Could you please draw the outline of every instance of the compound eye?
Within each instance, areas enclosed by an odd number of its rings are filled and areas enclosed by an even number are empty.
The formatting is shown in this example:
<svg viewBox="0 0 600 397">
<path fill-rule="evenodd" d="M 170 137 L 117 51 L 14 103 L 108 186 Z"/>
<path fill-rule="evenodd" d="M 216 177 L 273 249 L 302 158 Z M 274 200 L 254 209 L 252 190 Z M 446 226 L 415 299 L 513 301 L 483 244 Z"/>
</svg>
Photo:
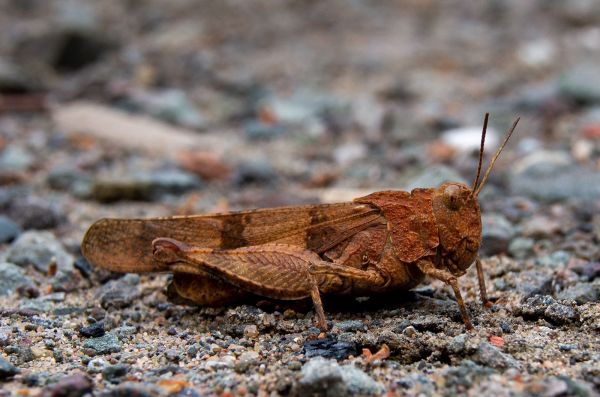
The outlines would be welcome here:
<svg viewBox="0 0 600 397">
<path fill-rule="evenodd" d="M 455 211 L 461 208 L 463 201 L 461 195 L 461 189 L 456 185 L 448 185 L 444 190 L 443 195 L 443 199 L 445 206 L 451 210 Z"/>
</svg>

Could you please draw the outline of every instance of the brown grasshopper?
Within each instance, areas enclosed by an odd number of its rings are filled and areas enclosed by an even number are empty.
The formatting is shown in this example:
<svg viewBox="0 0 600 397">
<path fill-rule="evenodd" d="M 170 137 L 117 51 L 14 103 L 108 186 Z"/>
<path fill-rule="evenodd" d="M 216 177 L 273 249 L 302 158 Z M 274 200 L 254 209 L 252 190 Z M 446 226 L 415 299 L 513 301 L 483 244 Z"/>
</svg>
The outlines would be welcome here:
<svg viewBox="0 0 600 397">
<path fill-rule="evenodd" d="M 486 113 L 483 127 L 477 174 L 472 189 L 462 183 L 448 182 L 435 189 L 418 188 L 411 191 L 380 191 L 345 203 L 299 206 L 215 214 L 144 219 L 102 219 L 93 224 L 82 241 L 82 253 L 93 264 L 116 272 L 173 272 L 174 276 L 170 289 L 175 294 L 199 305 L 218 306 L 241 301 L 250 294 L 281 300 L 312 298 L 320 330 L 328 329 L 320 294 L 336 294 L 360 296 L 414 288 L 427 276 L 440 280 L 452 287 L 464 322 L 468 330 L 473 328 L 456 279 L 463 275 L 472 264 L 476 264 L 481 298 L 484 305 L 488 305 L 482 266 L 478 253 L 482 236 L 481 218 L 478 197 L 496 161 L 516 127 L 518 118 L 513 124 L 480 181 L 480 176 L 488 117 Z"/>
</svg>

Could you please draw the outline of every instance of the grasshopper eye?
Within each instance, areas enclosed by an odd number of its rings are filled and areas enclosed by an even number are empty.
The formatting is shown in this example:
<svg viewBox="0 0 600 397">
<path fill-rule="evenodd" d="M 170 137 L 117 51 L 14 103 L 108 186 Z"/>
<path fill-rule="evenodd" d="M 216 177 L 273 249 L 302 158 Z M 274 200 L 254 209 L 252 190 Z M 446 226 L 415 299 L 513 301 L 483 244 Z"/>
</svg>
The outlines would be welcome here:
<svg viewBox="0 0 600 397">
<path fill-rule="evenodd" d="M 461 196 L 461 190 L 458 186 L 454 185 L 449 185 L 444 189 L 443 196 L 443 201 L 446 207 L 451 210 L 455 211 L 461 208 L 463 204 L 463 199 Z"/>
</svg>

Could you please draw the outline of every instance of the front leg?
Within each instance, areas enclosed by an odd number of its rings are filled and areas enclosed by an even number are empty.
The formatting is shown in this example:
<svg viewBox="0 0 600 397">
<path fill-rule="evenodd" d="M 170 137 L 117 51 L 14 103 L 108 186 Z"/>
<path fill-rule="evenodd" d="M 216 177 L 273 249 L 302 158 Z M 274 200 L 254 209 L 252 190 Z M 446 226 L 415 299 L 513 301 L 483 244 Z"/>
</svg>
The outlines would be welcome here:
<svg viewBox="0 0 600 397">
<path fill-rule="evenodd" d="M 423 273 L 431 277 L 442 281 L 452 287 L 460 310 L 463 321 L 468 330 L 472 330 L 473 326 L 471 322 L 469 314 L 465 306 L 458 284 L 457 278 L 448 271 L 438 269 L 429 261 L 421 259 L 416 262 L 416 264 Z"/>
</svg>

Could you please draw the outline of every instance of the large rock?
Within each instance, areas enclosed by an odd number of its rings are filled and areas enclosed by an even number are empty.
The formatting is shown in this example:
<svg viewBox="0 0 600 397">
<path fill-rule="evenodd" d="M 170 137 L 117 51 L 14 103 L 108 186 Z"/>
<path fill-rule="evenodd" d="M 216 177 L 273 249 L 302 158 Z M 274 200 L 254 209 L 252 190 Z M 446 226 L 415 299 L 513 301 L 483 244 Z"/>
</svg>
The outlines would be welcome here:
<svg viewBox="0 0 600 397">
<path fill-rule="evenodd" d="M 5 263 L 0 263 L 0 296 L 4 296 L 9 295 L 13 293 L 20 287 L 26 285 L 32 285 L 33 281 L 25 275 L 25 271 L 21 268 L 11 263 Z"/>
<path fill-rule="evenodd" d="M 52 233 L 45 231 L 29 231 L 24 233 L 12 244 L 7 253 L 7 260 L 17 265 L 22 266 L 32 265 L 40 272 L 47 273 L 51 263 L 55 262 L 57 266 L 58 271 L 69 272 L 73 271 L 74 258 L 68 253 Z"/>
</svg>

